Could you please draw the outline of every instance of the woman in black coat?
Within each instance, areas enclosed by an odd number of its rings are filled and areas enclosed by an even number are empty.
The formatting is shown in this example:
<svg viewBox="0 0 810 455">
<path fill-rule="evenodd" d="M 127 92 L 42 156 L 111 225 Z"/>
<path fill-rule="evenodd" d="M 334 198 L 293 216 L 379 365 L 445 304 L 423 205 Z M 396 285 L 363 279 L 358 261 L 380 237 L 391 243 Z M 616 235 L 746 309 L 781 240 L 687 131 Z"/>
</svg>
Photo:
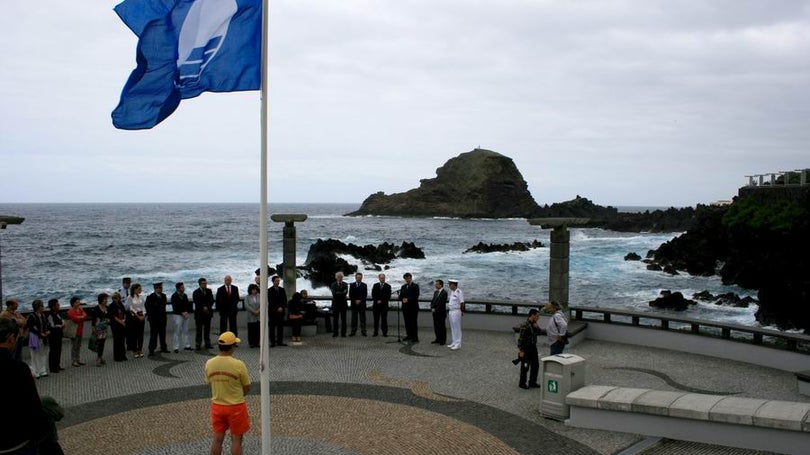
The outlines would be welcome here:
<svg viewBox="0 0 810 455">
<path fill-rule="evenodd" d="M 121 293 L 115 292 L 112 296 L 112 302 L 109 307 L 107 312 L 112 333 L 113 341 L 113 356 L 115 362 L 127 361 L 126 352 L 126 330 L 127 312 L 123 303 Z"/>
<path fill-rule="evenodd" d="M 289 323 L 292 328 L 292 341 L 296 343 L 301 343 L 301 329 L 303 318 L 302 309 L 303 311 L 302 297 L 300 293 L 296 292 L 293 295 L 288 307 L 288 319 Z"/>
<path fill-rule="evenodd" d="M 58 373 L 64 369 L 61 365 L 64 322 L 60 312 L 60 304 L 58 299 L 49 299 L 48 306 L 50 311 L 47 317 L 47 321 L 50 326 L 50 332 L 48 338 L 50 348 L 49 355 L 49 368 L 51 373 Z"/>
</svg>

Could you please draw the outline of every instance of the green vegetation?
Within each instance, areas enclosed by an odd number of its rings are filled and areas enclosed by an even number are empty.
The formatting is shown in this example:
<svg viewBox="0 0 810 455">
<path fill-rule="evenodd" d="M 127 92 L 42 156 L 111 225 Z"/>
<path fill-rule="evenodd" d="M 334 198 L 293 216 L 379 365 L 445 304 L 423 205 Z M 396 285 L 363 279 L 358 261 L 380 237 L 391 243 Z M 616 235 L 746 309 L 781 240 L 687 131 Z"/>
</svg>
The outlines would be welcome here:
<svg viewBox="0 0 810 455">
<path fill-rule="evenodd" d="M 787 184 L 796 185 L 800 184 L 801 180 L 800 171 L 795 171 L 788 174 L 789 176 Z M 782 175 L 777 178 L 775 183 L 778 185 L 785 185 L 785 175 Z M 810 169 L 805 169 L 804 172 L 808 175 L 810 175 Z"/>
<path fill-rule="evenodd" d="M 808 216 L 808 209 L 799 201 L 794 200 L 776 201 L 763 201 L 752 198 L 740 198 L 731 205 L 723 218 L 723 223 L 730 228 L 741 226 L 756 229 L 767 229 L 775 231 L 781 231 L 790 230 L 796 222 L 802 220 Z"/>
</svg>

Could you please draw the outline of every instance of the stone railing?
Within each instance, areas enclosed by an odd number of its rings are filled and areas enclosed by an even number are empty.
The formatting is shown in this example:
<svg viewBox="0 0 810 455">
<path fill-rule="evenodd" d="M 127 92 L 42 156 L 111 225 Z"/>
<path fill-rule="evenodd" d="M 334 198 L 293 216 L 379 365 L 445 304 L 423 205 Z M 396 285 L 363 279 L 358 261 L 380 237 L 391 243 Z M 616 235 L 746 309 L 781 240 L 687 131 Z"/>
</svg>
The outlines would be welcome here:
<svg viewBox="0 0 810 455">
<path fill-rule="evenodd" d="M 637 312 L 615 309 L 579 306 L 570 307 L 572 321 L 595 322 L 611 324 L 617 326 L 633 326 L 642 328 L 662 330 L 682 334 L 689 334 L 756 345 L 770 348 L 810 354 L 810 336 L 802 334 L 714 321 L 696 319 L 661 313 Z M 501 315 L 525 315 L 530 308 L 541 308 L 541 303 L 490 300 L 466 300 L 466 313 Z M 332 300 L 329 296 L 310 297 L 317 300 Z M 425 308 L 429 300 L 420 299 L 421 307 Z M 396 306 L 396 301 L 392 300 L 392 306 Z"/>
<path fill-rule="evenodd" d="M 776 330 L 735 324 L 681 317 L 667 314 L 626 311 L 612 309 L 585 307 L 572 307 L 573 316 L 575 320 L 607 323 L 621 325 L 642 327 L 711 337 L 792 351 L 804 352 L 810 355 L 810 336 L 804 334 L 784 332 Z"/>
<path fill-rule="evenodd" d="M 783 171 L 761 174 L 746 175 L 745 177 L 748 178 L 748 186 L 751 187 L 774 186 L 797 186 L 795 183 L 790 184 L 791 175 L 795 174 L 799 175 L 799 181 L 798 186 L 806 186 L 809 183 L 807 179 L 807 170 L 801 169 L 799 170 L 787 171 Z M 783 178 L 782 183 L 776 183 L 779 177 Z"/>
</svg>

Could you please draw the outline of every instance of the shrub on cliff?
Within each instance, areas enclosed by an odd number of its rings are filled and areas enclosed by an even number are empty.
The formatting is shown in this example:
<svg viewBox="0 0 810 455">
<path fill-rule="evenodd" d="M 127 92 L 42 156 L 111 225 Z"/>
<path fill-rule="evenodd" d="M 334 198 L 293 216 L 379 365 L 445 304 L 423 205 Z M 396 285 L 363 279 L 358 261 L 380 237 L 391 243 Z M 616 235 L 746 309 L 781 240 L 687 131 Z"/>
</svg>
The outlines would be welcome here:
<svg viewBox="0 0 810 455">
<path fill-rule="evenodd" d="M 800 201 L 794 200 L 786 200 L 764 201 L 752 198 L 739 198 L 730 206 L 723 218 L 723 223 L 731 229 L 741 226 L 750 229 L 766 229 L 774 231 L 788 231 L 808 216 L 807 206 Z"/>
</svg>

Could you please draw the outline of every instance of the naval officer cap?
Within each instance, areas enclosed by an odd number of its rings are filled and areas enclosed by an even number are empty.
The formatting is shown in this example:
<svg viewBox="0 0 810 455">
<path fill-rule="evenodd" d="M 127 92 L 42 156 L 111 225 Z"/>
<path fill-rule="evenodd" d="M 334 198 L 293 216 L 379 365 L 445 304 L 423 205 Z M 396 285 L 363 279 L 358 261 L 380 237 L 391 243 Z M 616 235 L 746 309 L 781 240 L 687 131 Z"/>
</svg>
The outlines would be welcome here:
<svg viewBox="0 0 810 455">
<path fill-rule="evenodd" d="M 450 279 L 447 281 L 451 284 L 458 284 L 458 280 L 454 279 Z"/>
</svg>

